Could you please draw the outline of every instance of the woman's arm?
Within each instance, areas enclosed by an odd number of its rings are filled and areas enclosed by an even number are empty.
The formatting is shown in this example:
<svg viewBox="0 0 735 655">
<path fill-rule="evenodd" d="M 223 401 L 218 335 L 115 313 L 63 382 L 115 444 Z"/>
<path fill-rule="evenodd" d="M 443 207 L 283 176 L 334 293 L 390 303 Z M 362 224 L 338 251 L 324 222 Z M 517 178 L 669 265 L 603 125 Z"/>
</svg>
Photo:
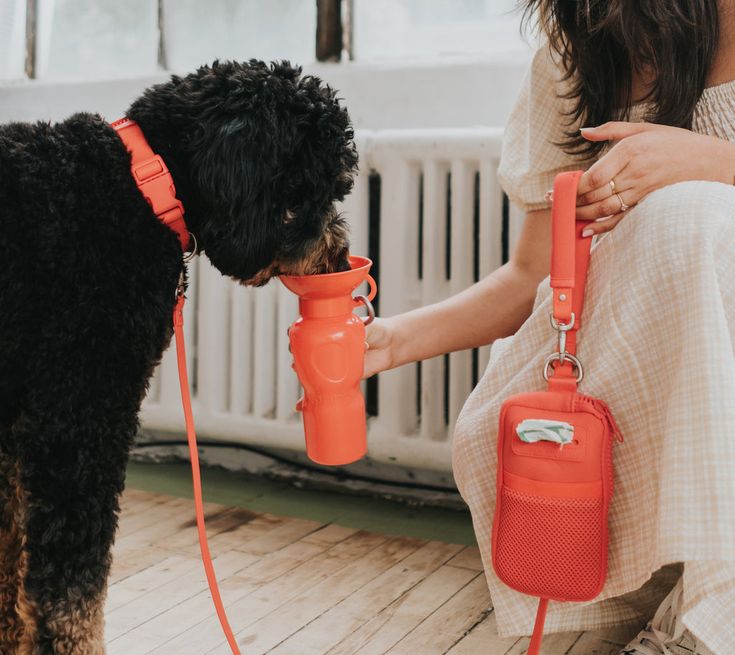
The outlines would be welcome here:
<svg viewBox="0 0 735 655">
<path fill-rule="evenodd" d="M 519 240 L 509 262 L 467 289 L 443 301 L 385 319 L 377 319 L 367 330 L 368 349 L 365 360 L 365 377 L 411 362 L 430 358 L 445 353 L 480 346 L 514 333 L 530 315 L 537 286 L 549 274 L 551 234 L 549 209 L 527 214 Z"/>
</svg>

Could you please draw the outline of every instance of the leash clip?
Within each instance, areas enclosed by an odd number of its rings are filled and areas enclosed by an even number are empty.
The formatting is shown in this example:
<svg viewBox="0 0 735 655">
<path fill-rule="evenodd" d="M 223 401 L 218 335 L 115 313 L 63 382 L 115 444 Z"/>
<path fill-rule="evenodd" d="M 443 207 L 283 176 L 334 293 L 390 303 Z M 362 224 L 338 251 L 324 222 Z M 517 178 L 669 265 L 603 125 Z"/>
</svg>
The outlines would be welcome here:
<svg viewBox="0 0 735 655">
<path fill-rule="evenodd" d="M 183 269 L 180 274 L 176 289 L 175 295 L 176 299 L 183 298 L 185 295 L 186 287 L 186 283 L 185 272 Z"/>
<path fill-rule="evenodd" d="M 185 292 L 186 288 L 184 271 L 182 269 L 177 286 L 175 296 L 175 304 L 173 312 L 173 323 L 175 328 L 179 328 L 183 326 L 183 312 L 185 300 Z"/>
<path fill-rule="evenodd" d="M 543 375 L 545 381 L 549 382 L 549 371 L 552 364 L 557 361 L 563 366 L 568 360 L 576 370 L 576 382 L 580 384 L 584 375 L 582 364 L 577 357 L 566 350 L 567 337 L 567 333 L 575 327 L 575 315 L 572 311 L 570 322 L 566 323 L 559 322 L 551 313 L 550 320 L 551 326 L 558 332 L 558 351 L 549 355 L 544 362 Z"/>
<path fill-rule="evenodd" d="M 575 324 L 575 316 L 574 312 L 571 312 L 571 319 L 569 323 L 562 323 L 556 320 L 552 312 L 550 318 L 551 326 L 558 332 L 558 357 L 561 364 L 565 363 L 566 358 L 571 356 L 566 350 L 567 332 L 573 328 Z"/>
</svg>

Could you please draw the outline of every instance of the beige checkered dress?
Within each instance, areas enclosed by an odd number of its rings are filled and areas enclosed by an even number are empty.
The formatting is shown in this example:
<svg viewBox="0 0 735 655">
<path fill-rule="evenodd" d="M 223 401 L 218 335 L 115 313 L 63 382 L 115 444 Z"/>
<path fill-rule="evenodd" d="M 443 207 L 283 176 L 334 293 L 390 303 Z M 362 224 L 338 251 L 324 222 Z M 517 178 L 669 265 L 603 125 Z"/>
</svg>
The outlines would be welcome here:
<svg viewBox="0 0 735 655">
<path fill-rule="evenodd" d="M 618 226 L 594 245 L 587 287 L 584 328 L 579 335 L 578 353 L 587 373 L 580 390 L 608 401 L 626 439 L 615 447 L 616 487 L 610 514 L 609 580 L 597 601 L 588 603 L 550 603 L 547 631 L 580 630 L 649 619 L 682 569 L 668 564 L 684 563 L 684 624 L 717 655 L 734 655 L 735 643 L 735 187 L 709 182 L 686 182 L 655 191 L 638 204 Z M 505 587 L 495 576 L 490 563 L 492 520 L 495 500 L 497 420 L 501 402 L 514 393 L 543 389 L 542 361 L 555 348 L 555 335 L 548 322 L 551 296 L 547 278 L 539 287 L 533 313 L 515 335 L 494 343 L 490 363 L 459 417 L 454 438 L 454 471 L 459 488 L 470 507 L 501 636 L 531 633 L 537 601 Z M 500 176 L 509 197 L 527 210 L 546 206 L 542 198 L 557 172 L 580 167 L 552 143 L 562 140 L 564 102 L 556 98 L 561 84 L 558 66 L 545 48 L 536 55 L 506 130 Z M 735 141 L 735 82 L 706 89 L 695 113 L 694 130 Z M 645 106 L 634 107 L 634 119 L 644 116 Z"/>
</svg>

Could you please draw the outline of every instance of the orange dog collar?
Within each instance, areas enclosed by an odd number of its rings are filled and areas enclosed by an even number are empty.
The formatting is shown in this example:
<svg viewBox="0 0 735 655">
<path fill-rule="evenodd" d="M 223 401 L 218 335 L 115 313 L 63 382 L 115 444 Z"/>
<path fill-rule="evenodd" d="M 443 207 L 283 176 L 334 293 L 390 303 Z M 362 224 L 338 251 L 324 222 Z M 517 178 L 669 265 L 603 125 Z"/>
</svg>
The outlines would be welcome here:
<svg viewBox="0 0 735 655">
<path fill-rule="evenodd" d="M 127 118 L 122 118 L 111 124 L 131 155 L 131 171 L 139 189 L 159 219 L 177 234 L 183 250 L 188 251 L 192 238 L 185 223 L 183 203 L 177 198 L 173 179 L 166 165 L 161 157 L 153 152 L 137 122 Z"/>
</svg>

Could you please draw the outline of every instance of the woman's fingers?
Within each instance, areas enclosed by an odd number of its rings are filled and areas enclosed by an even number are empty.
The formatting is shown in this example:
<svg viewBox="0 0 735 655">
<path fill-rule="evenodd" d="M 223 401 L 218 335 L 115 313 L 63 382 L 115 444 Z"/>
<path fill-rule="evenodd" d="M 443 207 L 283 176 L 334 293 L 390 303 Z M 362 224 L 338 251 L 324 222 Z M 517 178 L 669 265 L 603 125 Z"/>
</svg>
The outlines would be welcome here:
<svg viewBox="0 0 735 655">
<path fill-rule="evenodd" d="M 583 194 L 577 196 L 577 206 L 581 207 L 586 205 L 590 205 L 604 200 L 612 196 L 614 192 L 617 188 L 617 184 L 611 185 L 608 181 L 608 184 Z"/>
<path fill-rule="evenodd" d="M 366 343 L 369 348 L 379 348 L 384 346 L 388 340 L 388 333 L 384 324 L 384 320 L 380 318 L 376 318 L 373 322 L 366 326 Z"/>
<path fill-rule="evenodd" d="M 627 137 L 649 130 L 653 127 L 650 123 L 642 122 L 609 121 L 599 126 L 584 127 L 579 130 L 584 138 L 591 141 L 606 141 L 611 140 L 618 141 Z"/>
<path fill-rule="evenodd" d="M 593 221 L 620 213 L 626 210 L 636 202 L 634 196 L 635 192 L 632 188 L 624 191 L 617 191 L 612 195 L 598 202 L 583 206 L 578 206 L 577 211 L 577 219 Z"/>
<path fill-rule="evenodd" d="M 623 212 L 619 212 L 609 217 L 592 222 L 582 231 L 582 237 L 590 237 L 598 234 L 602 234 L 611 230 L 627 215 Z"/>
<path fill-rule="evenodd" d="M 586 192 L 578 192 L 577 206 L 582 206 L 596 203 L 612 197 L 623 190 L 629 189 L 636 185 L 636 173 L 635 168 L 629 160 L 618 173 L 608 180 L 605 184 Z"/>
<path fill-rule="evenodd" d="M 581 176 L 578 187 L 578 196 L 609 186 L 610 180 L 615 180 L 616 187 L 620 188 L 619 179 L 620 174 L 632 158 L 628 141 L 622 141 L 614 146 L 611 150 L 599 159 Z"/>
</svg>

